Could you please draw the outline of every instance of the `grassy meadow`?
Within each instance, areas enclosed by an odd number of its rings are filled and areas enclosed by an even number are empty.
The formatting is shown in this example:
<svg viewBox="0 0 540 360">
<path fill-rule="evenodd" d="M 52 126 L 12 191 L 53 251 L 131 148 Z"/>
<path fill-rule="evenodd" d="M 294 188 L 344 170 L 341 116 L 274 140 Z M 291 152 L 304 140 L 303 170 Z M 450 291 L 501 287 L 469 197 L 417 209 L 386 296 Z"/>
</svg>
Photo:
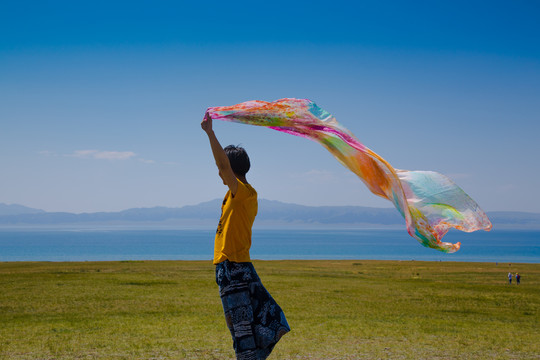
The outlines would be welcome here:
<svg viewBox="0 0 540 360">
<path fill-rule="evenodd" d="M 275 348 L 270 359 L 540 359 L 540 264 L 501 264 L 487 263 L 370 261 L 255 261 L 255 266 L 264 284 L 284 310 L 292 329 Z M 214 275 L 214 266 L 208 261 L 146 261 L 142 262 L 22 262 L 0 263 L 0 359 L 234 359 L 231 337 L 226 327 Z M 508 271 L 522 273 L 522 285 L 507 285 Z"/>
</svg>

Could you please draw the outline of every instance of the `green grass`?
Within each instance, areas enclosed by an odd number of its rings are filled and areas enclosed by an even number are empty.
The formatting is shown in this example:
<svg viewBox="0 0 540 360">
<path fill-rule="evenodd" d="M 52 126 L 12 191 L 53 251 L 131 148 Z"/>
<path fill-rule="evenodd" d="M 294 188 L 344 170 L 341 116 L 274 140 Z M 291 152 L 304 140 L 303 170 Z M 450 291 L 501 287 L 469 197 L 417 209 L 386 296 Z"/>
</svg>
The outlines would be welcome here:
<svg viewBox="0 0 540 360">
<path fill-rule="evenodd" d="M 438 262 L 356 261 L 256 261 L 255 266 L 265 285 L 284 310 L 292 329 L 277 345 L 271 358 L 276 359 L 540 359 L 540 264 L 511 264 Z M 210 262 L 146 261 L 142 262 L 0 263 L 0 359 L 230 359 L 234 357 L 230 336 L 226 327 L 214 275 L 214 268 Z M 507 271 L 522 273 L 522 285 L 507 285 Z"/>
</svg>

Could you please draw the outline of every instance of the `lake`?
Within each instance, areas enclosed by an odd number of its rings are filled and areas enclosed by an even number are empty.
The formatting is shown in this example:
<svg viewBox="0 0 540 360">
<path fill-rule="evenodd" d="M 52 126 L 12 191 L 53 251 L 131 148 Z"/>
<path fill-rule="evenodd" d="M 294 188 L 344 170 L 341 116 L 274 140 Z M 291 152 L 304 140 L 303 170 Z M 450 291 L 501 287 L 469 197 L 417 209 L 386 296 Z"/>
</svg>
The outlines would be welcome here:
<svg viewBox="0 0 540 360">
<path fill-rule="evenodd" d="M 480 231 L 472 233 L 450 231 L 443 241 L 463 243 L 458 253 L 447 254 L 423 247 L 403 230 L 268 230 L 254 229 L 251 255 L 253 259 L 273 260 L 288 259 L 357 259 L 402 260 L 536 263 L 540 263 L 540 231 L 496 230 L 489 232 Z M 126 230 L 104 229 L 77 229 L 25 230 L 0 229 L 0 261 L 99 261 L 122 260 L 211 260 L 213 253 L 214 230 Z"/>
</svg>

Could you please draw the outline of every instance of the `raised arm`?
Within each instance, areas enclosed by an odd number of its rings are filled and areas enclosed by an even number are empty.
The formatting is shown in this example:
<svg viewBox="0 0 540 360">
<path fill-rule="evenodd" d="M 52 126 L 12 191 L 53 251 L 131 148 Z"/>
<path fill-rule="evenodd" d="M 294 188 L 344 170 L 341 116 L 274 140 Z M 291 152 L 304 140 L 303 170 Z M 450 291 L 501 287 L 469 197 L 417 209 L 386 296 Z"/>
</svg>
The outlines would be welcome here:
<svg viewBox="0 0 540 360">
<path fill-rule="evenodd" d="M 212 126 L 212 120 L 208 113 L 206 113 L 202 122 L 201 123 L 201 128 L 205 131 L 208 136 L 214 158 L 219 171 L 219 174 L 222 179 L 224 184 L 228 186 L 233 196 L 237 194 L 236 193 L 238 188 L 238 181 L 232 169 L 228 158 L 226 154 L 214 133 Z"/>
</svg>

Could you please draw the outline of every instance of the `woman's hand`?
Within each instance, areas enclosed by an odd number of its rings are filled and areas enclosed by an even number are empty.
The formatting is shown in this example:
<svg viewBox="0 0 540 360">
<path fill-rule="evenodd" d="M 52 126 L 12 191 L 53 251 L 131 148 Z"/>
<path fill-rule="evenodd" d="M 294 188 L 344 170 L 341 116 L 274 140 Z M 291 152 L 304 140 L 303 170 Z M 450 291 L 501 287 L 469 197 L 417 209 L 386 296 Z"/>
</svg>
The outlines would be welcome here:
<svg viewBox="0 0 540 360">
<path fill-rule="evenodd" d="M 201 123 L 201 128 L 207 133 L 212 132 L 212 120 L 208 112 L 206 112 L 202 122 Z"/>
</svg>

